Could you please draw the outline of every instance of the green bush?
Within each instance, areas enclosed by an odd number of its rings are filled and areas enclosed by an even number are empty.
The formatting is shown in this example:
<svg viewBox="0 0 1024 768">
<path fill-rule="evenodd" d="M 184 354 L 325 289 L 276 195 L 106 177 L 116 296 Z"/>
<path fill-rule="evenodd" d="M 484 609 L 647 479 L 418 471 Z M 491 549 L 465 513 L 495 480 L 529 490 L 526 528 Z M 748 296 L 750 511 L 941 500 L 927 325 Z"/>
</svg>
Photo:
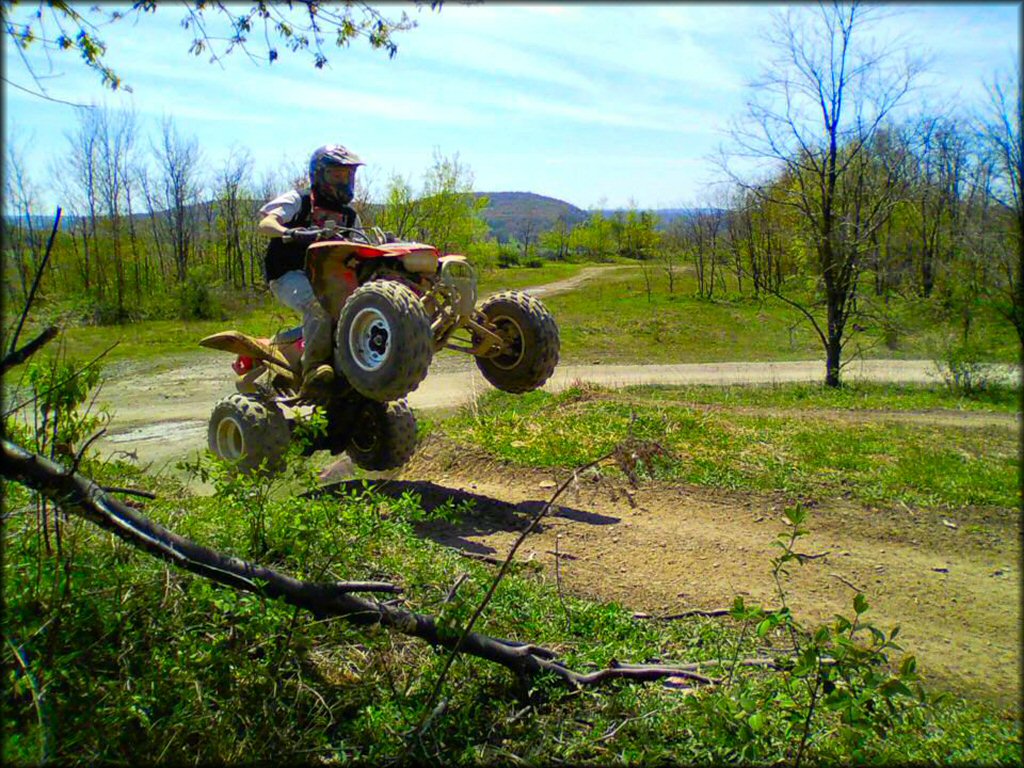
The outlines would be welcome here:
<svg viewBox="0 0 1024 768">
<path fill-rule="evenodd" d="M 219 302 L 215 300 L 213 280 L 207 269 L 200 269 L 190 272 L 176 293 L 176 302 L 177 316 L 181 319 L 192 320 L 213 319 L 220 316 Z"/>
<path fill-rule="evenodd" d="M 983 361 L 983 351 L 974 343 L 967 341 L 957 341 L 950 339 L 942 346 L 941 356 L 935 363 L 946 385 L 952 393 L 968 397 L 975 396 L 989 389 L 994 382 L 991 364 Z"/>
</svg>

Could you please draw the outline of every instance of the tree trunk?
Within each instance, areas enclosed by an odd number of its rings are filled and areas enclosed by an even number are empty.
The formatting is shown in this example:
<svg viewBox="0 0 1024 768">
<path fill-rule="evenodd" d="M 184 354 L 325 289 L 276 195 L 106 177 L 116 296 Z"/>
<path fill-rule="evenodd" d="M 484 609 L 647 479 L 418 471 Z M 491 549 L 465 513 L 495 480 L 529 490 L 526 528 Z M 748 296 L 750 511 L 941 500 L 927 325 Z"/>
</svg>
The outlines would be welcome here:
<svg viewBox="0 0 1024 768">
<path fill-rule="evenodd" d="M 841 358 L 841 336 L 833 335 L 830 331 L 826 345 L 826 385 L 830 387 L 837 388 L 841 386 L 840 372 Z"/>
</svg>

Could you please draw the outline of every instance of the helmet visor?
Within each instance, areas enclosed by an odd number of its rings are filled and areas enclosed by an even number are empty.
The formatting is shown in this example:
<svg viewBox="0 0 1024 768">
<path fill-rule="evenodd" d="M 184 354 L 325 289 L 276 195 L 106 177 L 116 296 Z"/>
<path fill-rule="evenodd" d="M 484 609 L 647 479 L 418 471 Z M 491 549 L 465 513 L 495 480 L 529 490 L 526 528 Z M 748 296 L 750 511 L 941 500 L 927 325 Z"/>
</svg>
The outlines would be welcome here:
<svg viewBox="0 0 1024 768">
<path fill-rule="evenodd" d="M 350 165 L 329 165 L 322 168 L 319 175 L 319 180 L 322 184 L 323 190 L 328 196 L 336 201 L 346 204 L 351 201 L 354 195 L 354 183 L 356 166 Z"/>
</svg>

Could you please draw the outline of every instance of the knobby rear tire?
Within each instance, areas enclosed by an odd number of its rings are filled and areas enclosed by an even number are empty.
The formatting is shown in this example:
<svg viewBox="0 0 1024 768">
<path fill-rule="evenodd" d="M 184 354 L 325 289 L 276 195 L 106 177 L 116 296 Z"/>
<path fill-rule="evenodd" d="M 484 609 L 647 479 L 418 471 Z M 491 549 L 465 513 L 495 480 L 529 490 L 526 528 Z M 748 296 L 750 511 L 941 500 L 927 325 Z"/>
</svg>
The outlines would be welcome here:
<svg viewBox="0 0 1024 768">
<path fill-rule="evenodd" d="M 291 437 L 288 422 L 276 404 L 259 395 L 235 393 L 218 402 L 213 409 L 208 428 L 208 446 L 213 454 L 233 464 L 236 470 L 243 474 L 251 474 L 262 466 L 264 470 L 273 473 L 281 470 L 284 465 L 284 459 Z"/>
<path fill-rule="evenodd" d="M 355 431 L 346 450 L 354 464 L 366 470 L 379 471 L 397 468 L 405 464 L 416 450 L 416 418 L 405 399 L 387 403 L 367 401 L 362 405 L 355 421 Z"/>
</svg>

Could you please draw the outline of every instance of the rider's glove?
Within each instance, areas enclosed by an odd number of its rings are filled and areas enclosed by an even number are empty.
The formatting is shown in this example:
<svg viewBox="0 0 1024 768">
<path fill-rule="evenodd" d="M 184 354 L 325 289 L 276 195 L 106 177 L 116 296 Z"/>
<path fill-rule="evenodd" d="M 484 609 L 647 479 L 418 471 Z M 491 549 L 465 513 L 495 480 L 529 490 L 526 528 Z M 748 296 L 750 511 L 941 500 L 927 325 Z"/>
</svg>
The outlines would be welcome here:
<svg viewBox="0 0 1024 768">
<path fill-rule="evenodd" d="M 323 230 L 316 228 L 293 228 L 285 231 L 282 237 L 284 242 L 296 242 L 306 244 L 314 243 L 321 237 Z"/>
</svg>

